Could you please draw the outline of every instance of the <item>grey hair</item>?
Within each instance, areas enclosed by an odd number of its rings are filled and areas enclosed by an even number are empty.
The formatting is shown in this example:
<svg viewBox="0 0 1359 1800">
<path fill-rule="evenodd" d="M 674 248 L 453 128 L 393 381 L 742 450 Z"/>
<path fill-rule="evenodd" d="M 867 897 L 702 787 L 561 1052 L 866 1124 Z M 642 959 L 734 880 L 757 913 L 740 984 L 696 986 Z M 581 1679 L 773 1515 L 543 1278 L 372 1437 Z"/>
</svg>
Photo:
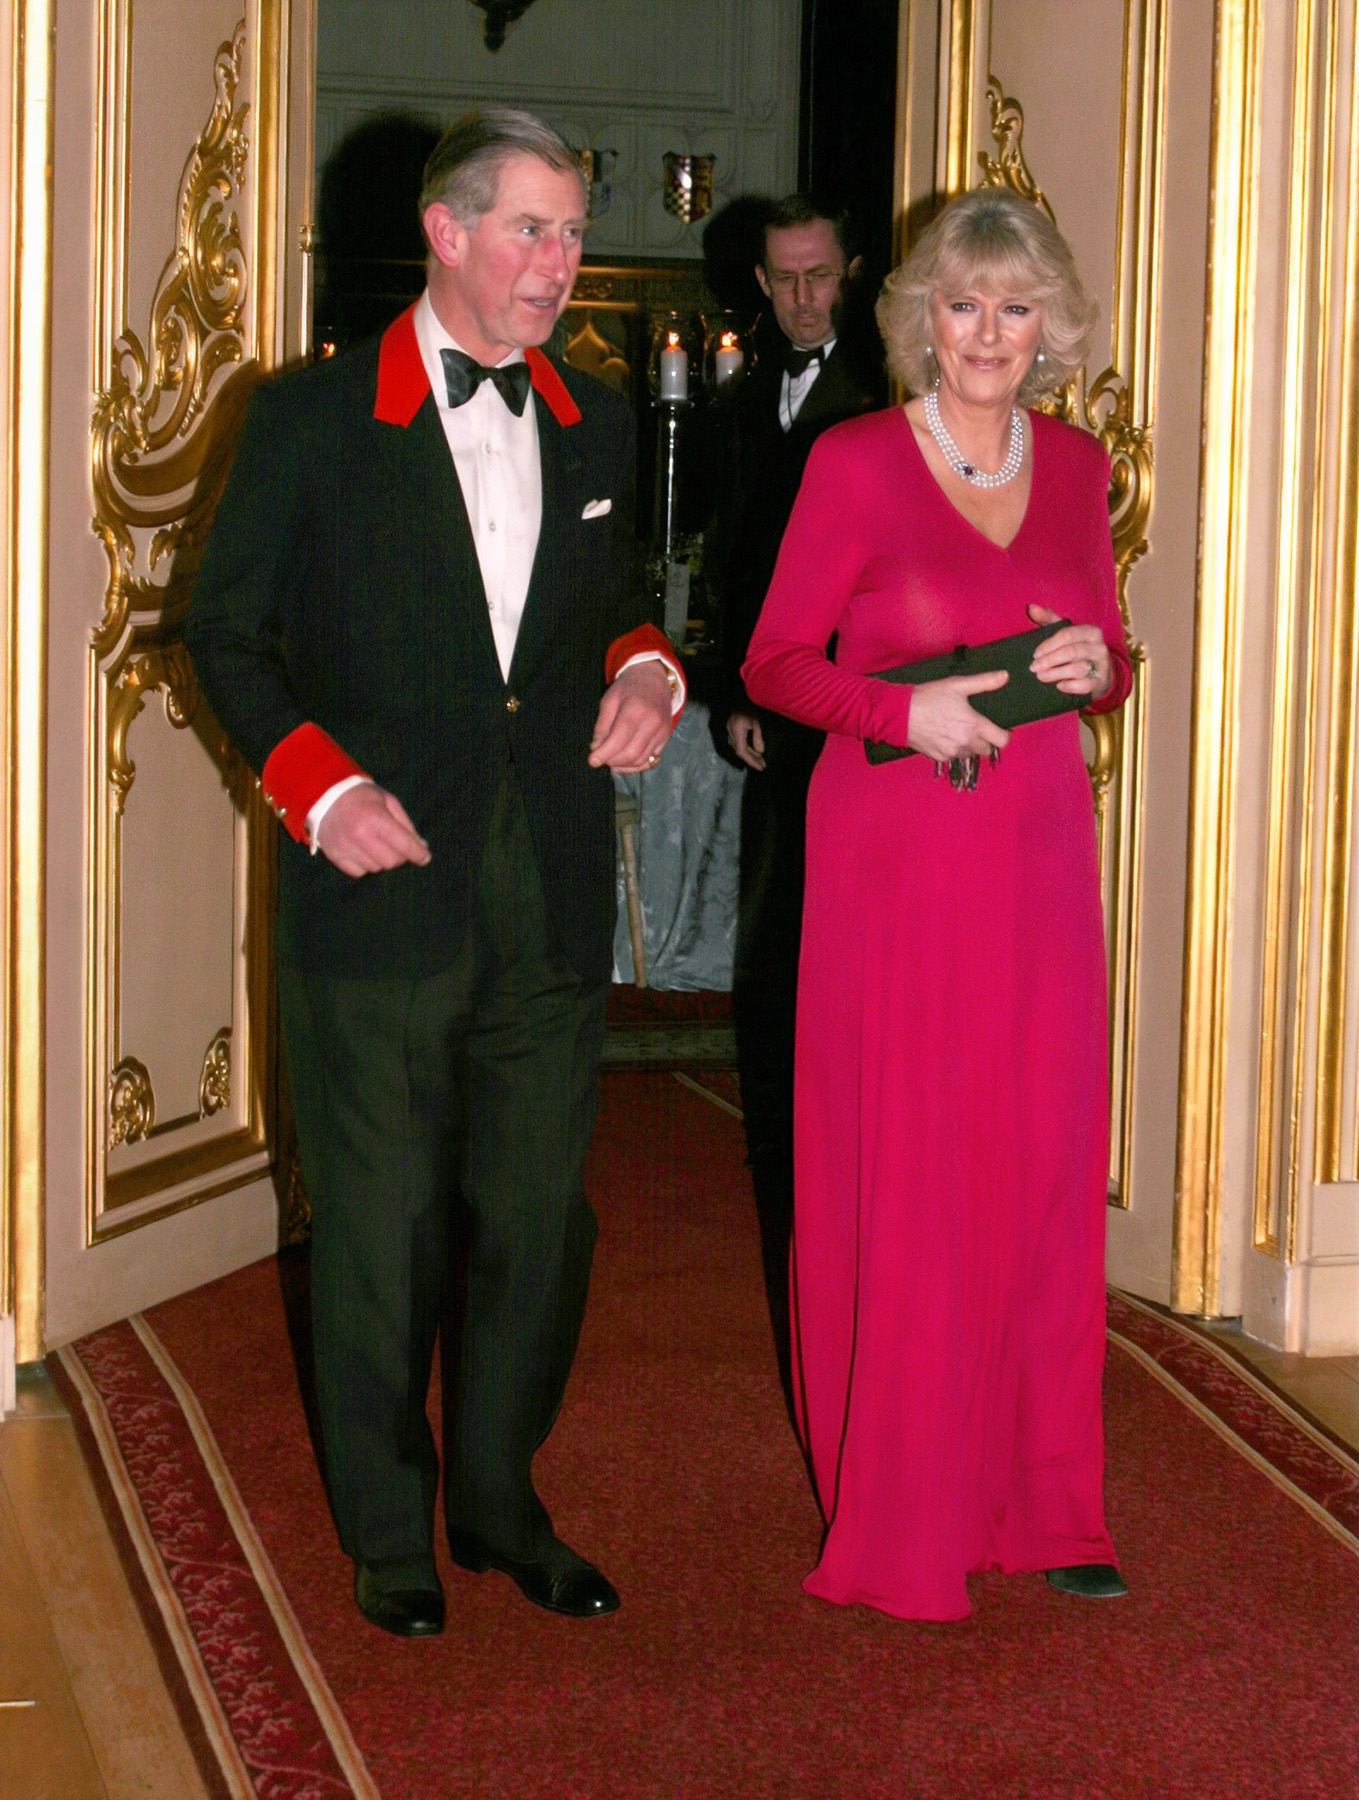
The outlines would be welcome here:
<svg viewBox="0 0 1359 1800">
<path fill-rule="evenodd" d="M 1071 250 L 1049 217 L 1037 206 L 1008 189 L 982 187 L 955 198 L 931 222 L 902 263 L 886 279 L 875 310 L 891 373 L 917 394 L 932 386 L 937 373 L 931 348 L 931 304 L 935 293 L 1002 292 L 1040 304 L 1043 310 L 1042 362 L 1034 361 L 1021 384 L 1017 398 L 1025 403 L 1075 377 L 1088 358 L 1098 308 L 1079 277 Z"/>
<path fill-rule="evenodd" d="M 588 191 L 578 154 L 561 135 L 531 112 L 507 108 L 488 108 L 466 114 L 445 131 L 426 163 L 419 203 L 421 218 L 431 205 L 443 203 L 458 221 L 471 229 L 494 206 L 502 167 L 512 157 L 531 154 L 555 170 L 574 172 L 582 182 L 583 210 L 588 204 Z"/>
</svg>

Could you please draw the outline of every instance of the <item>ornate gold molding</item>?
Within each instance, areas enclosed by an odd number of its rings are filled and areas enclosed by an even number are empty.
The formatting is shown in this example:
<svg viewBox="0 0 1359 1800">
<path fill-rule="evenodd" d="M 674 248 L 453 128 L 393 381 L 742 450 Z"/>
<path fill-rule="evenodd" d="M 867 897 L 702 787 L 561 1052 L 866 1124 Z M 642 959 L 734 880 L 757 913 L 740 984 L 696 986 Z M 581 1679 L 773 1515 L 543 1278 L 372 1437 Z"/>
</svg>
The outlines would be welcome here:
<svg viewBox="0 0 1359 1800">
<path fill-rule="evenodd" d="M 1334 491 L 1340 507 L 1334 522 L 1333 607 L 1325 684 L 1329 737 L 1326 764 L 1327 808 L 1321 854 L 1320 984 L 1315 1098 L 1316 1122 L 1312 1178 L 1319 1183 L 1359 1179 L 1359 1057 L 1349 1060 L 1348 1001 L 1359 1001 L 1350 964 L 1350 943 L 1359 725 L 1359 623 L 1356 619 L 1356 593 L 1359 589 L 1359 357 L 1359 81 L 1359 22 L 1352 18 L 1348 75 L 1347 203 L 1341 232 L 1343 281 L 1338 378 L 1338 425 Z M 1355 1086 L 1347 1093 L 1347 1064 Z M 1347 1112 L 1349 1116 L 1348 1158 L 1345 1144 Z"/>
<path fill-rule="evenodd" d="M 990 0 L 952 0 L 941 9 L 939 93 L 943 100 L 942 135 L 937 158 L 935 188 L 940 199 L 952 196 L 965 190 L 971 175 L 976 128 L 977 73 L 990 65 Z"/>
<path fill-rule="evenodd" d="M 151 1135 L 155 1124 L 155 1099 L 150 1074 L 144 1064 L 134 1057 L 124 1057 L 112 1070 L 109 1087 L 109 1144 L 111 1148 L 140 1141 Z"/>
<path fill-rule="evenodd" d="M 229 1106 L 231 1098 L 231 1028 L 227 1026 L 216 1034 L 205 1055 L 198 1093 L 200 1117 L 210 1117 Z"/>
<path fill-rule="evenodd" d="M 1253 1232 L 1255 1250 L 1291 1261 L 1295 1257 L 1304 1124 L 1303 1075 L 1315 869 L 1312 796 L 1316 770 L 1319 697 L 1315 684 L 1323 579 L 1318 478 L 1323 466 L 1326 406 L 1312 402 L 1307 389 L 1323 381 L 1328 358 L 1318 337 L 1330 315 L 1333 297 L 1327 253 L 1331 238 L 1329 182 L 1336 137 L 1334 13 L 1314 0 L 1300 0 L 1294 22 L 1290 141 L 1292 149 L 1287 217 L 1287 285 L 1279 423 L 1281 476 L 1270 724 L 1259 1061 Z"/>
<path fill-rule="evenodd" d="M 187 651 L 181 641 L 173 640 L 133 656 L 122 664 L 113 682 L 108 704 L 107 745 L 107 778 L 114 791 L 117 812 L 121 814 L 135 777 L 135 766 L 126 749 L 130 727 L 141 712 L 150 693 L 163 692 L 166 717 L 175 728 L 183 729 L 193 722 L 201 699 Z"/>
<path fill-rule="evenodd" d="M 53 158 L 56 28 L 54 0 L 17 0 L 9 10 L 11 140 L 8 389 L 10 398 L 5 587 L 5 743 L 3 1096 L 6 1122 L 0 1203 L 0 1311 L 15 1312 L 17 1360 L 24 1363 L 45 1354 L 45 1112 L 46 780 L 51 327 L 53 207 L 50 173 Z"/>
<path fill-rule="evenodd" d="M 979 185 L 1009 188 L 1042 209 L 1055 224 L 1055 214 L 1028 167 L 1023 150 L 1024 117 L 1021 105 L 1015 98 L 1005 95 L 1001 83 L 993 76 L 988 79 L 986 92 L 989 106 L 991 134 L 997 153 L 994 157 L 985 151 L 978 153 L 983 177 Z"/>
<path fill-rule="evenodd" d="M 1237 695 L 1244 598 L 1247 497 L 1239 476 L 1245 460 L 1255 272 L 1258 93 L 1263 39 L 1260 0 L 1219 0 L 1216 16 L 1200 509 L 1190 788 L 1190 807 L 1174 1246 L 1171 1304 L 1178 1311 L 1213 1315 L 1221 1311 L 1223 1171 L 1237 767 Z"/>
<path fill-rule="evenodd" d="M 246 171 L 248 105 L 235 103 L 245 48 L 245 22 L 215 55 L 213 109 L 188 158 L 180 183 L 176 243 L 157 285 L 145 341 L 126 326 L 114 343 L 110 384 L 97 395 L 92 428 L 92 471 L 96 505 L 94 528 L 104 544 L 110 567 L 104 617 L 94 636 L 95 651 L 105 655 L 120 638 L 130 610 L 159 610 L 170 599 L 172 586 L 153 579 L 159 567 L 200 542 L 218 499 L 229 442 L 222 433 L 198 430 L 220 370 L 244 358 L 246 269 L 235 203 Z"/>
</svg>

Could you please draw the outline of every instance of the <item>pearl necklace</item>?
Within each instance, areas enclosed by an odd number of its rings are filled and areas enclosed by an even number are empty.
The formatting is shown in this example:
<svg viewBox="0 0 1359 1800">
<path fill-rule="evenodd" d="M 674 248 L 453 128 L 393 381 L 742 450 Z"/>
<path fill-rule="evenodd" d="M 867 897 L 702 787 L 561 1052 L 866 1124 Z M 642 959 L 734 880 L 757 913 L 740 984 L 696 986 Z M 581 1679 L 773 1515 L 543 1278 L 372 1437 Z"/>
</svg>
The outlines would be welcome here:
<svg viewBox="0 0 1359 1800">
<path fill-rule="evenodd" d="M 938 402 L 938 382 L 924 397 L 925 419 L 931 434 L 950 469 L 961 478 L 978 488 L 993 489 L 1006 485 L 1016 477 L 1022 467 L 1025 445 L 1023 418 L 1018 407 L 1012 409 L 1009 450 L 1004 462 L 995 473 L 984 473 L 963 456 L 943 423 Z"/>
</svg>

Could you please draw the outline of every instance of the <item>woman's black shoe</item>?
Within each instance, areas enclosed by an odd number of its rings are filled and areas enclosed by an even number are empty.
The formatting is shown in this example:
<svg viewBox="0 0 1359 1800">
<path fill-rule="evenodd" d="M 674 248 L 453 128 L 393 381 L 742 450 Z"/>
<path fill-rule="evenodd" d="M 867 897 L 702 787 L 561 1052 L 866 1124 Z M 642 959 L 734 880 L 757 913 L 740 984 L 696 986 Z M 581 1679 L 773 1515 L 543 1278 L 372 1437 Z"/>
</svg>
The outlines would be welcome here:
<svg viewBox="0 0 1359 1800">
<path fill-rule="evenodd" d="M 1047 1570 L 1046 1578 L 1050 1586 L 1060 1592 L 1087 1598 L 1110 1598 L 1127 1596 L 1127 1586 L 1118 1570 L 1113 1565 L 1089 1564 Z"/>
</svg>

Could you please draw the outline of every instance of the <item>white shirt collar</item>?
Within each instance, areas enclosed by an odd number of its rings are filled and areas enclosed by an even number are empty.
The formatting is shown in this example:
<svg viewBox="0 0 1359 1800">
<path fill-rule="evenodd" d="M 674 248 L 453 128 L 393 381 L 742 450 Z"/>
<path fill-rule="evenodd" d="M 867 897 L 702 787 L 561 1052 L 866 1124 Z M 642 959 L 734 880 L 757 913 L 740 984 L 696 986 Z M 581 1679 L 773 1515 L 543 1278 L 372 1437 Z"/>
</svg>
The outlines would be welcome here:
<svg viewBox="0 0 1359 1800">
<path fill-rule="evenodd" d="M 417 303 L 414 320 L 418 344 L 436 402 L 441 409 L 447 410 L 446 385 L 443 379 L 440 352 L 447 348 L 471 355 L 445 328 L 435 313 L 427 288 Z M 515 348 L 497 366 L 505 366 L 526 360 L 523 348 Z"/>
</svg>

